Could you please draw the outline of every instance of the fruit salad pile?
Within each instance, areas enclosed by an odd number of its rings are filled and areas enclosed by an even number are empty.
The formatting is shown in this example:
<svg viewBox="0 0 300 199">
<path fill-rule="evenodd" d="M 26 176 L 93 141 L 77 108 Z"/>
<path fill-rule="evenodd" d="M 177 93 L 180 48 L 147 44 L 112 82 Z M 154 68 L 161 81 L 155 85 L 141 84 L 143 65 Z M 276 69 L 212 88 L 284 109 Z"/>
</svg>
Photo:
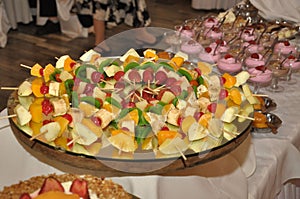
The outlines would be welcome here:
<svg viewBox="0 0 300 199">
<path fill-rule="evenodd" d="M 25 132 L 36 139 L 61 149 L 87 155 L 96 155 L 104 148 L 111 147 L 120 153 L 134 153 L 141 150 L 154 152 L 156 157 L 177 156 L 188 150 L 194 153 L 210 149 L 236 137 L 241 133 L 236 124 L 245 122 L 253 112 L 253 105 L 259 103 L 246 83 L 250 76 L 245 70 L 233 76 L 225 72 L 221 77 L 212 73 L 208 63 L 200 62 L 195 65 L 187 61 L 187 55 L 181 52 L 173 55 L 167 52 L 157 52 L 152 49 L 146 49 L 141 56 L 133 49 L 129 49 L 122 57 L 103 57 L 91 49 L 80 57 L 80 61 L 75 61 L 68 55 L 60 56 L 55 65 L 49 64 L 45 68 L 36 63 L 31 69 L 32 78 L 24 81 L 18 88 L 16 100 L 17 104 L 14 109 L 16 117 L 12 120 Z"/>
</svg>

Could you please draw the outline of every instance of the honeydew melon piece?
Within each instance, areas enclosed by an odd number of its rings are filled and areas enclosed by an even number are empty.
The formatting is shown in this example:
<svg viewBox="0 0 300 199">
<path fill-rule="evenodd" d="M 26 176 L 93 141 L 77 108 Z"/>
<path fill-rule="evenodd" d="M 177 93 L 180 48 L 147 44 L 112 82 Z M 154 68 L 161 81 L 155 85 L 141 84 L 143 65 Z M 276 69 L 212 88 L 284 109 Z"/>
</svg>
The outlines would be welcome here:
<svg viewBox="0 0 300 199">
<path fill-rule="evenodd" d="M 235 106 L 230 106 L 232 107 L 228 107 L 223 114 L 221 118 L 222 121 L 224 122 L 231 123 L 237 116 L 235 115 L 239 113 L 239 107 Z"/>
<path fill-rule="evenodd" d="M 207 130 L 207 129 L 197 122 L 195 122 L 191 124 L 189 129 L 188 130 L 188 139 L 191 141 L 197 140 L 201 139 L 205 137 L 209 134 Z"/>
<path fill-rule="evenodd" d="M 21 96 L 28 96 L 32 94 L 32 87 L 31 89 L 32 84 L 28 81 L 27 80 L 23 82 L 22 82 L 18 89 L 18 95 Z"/>
<path fill-rule="evenodd" d="M 57 122 L 50 122 L 50 123 L 43 125 L 40 129 L 40 133 L 42 133 L 43 134 L 45 139 L 49 142 L 51 142 L 55 140 L 58 136 L 60 132 L 60 130 L 61 128 L 59 123 Z"/>
<path fill-rule="evenodd" d="M 72 131 L 72 136 L 74 140 L 75 138 L 75 142 L 84 145 L 89 145 L 95 142 L 98 138 L 98 136 L 86 126 L 84 124 L 80 123 L 76 123 L 73 130 Z"/>
<path fill-rule="evenodd" d="M 185 152 L 188 148 L 188 140 L 186 139 L 182 139 L 178 137 L 176 137 L 172 139 L 166 139 L 159 147 L 159 151 L 164 154 L 168 155 L 173 154 L 180 154 Z"/>
<path fill-rule="evenodd" d="M 27 124 L 31 121 L 32 116 L 30 112 L 23 106 L 20 104 L 18 104 L 15 108 L 14 110 L 17 116 L 17 121 L 19 125 L 23 126 Z"/>
</svg>

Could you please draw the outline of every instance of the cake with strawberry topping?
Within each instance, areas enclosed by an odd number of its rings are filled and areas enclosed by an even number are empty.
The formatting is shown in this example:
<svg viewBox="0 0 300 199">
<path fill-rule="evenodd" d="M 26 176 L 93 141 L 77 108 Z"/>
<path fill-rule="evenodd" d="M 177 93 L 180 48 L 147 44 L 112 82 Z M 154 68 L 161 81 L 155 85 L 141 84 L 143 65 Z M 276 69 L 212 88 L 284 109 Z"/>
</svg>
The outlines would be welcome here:
<svg viewBox="0 0 300 199">
<path fill-rule="evenodd" d="M 211 47 L 207 47 L 200 53 L 199 54 L 199 58 L 203 61 L 210 63 L 215 63 L 219 60 L 221 56 L 219 52 L 217 50 L 213 50 Z"/>
<path fill-rule="evenodd" d="M 254 67 L 258 66 L 265 65 L 265 60 L 261 54 L 257 53 L 252 53 L 250 56 L 245 59 L 245 65 L 248 67 Z"/>
<path fill-rule="evenodd" d="M 132 198 L 132 196 L 124 190 L 122 186 L 113 182 L 113 181 L 104 179 L 89 175 L 82 176 L 71 174 L 64 174 L 60 175 L 54 174 L 33 177 L 25 181 L 21 181 L 17 184 L 5 187 L 0 193 L 0 198 L 11 199 L 94 199 L 103 198 L 112 199 L 110 198 L 123 199 Z"/>
<path fill-rule="evenodd" d="M 217 65 L 218 69 L 223 72 L 234 73 L 238 72 L 242 70 L 242 65 L 240 61 L 232 56 L 231 54 L 226 54 L 225 56 L 218 60 Z"/>
<path fill-rule="evenodd" d="M 282 54 L 287 54 L 285 55 L 292 53 L 296 53 L 296 46 L 291 44 L 288 40 L 284 40 L 286 41 L 277 42 L 279 43 L 275 44 L 274 48 L 274 52 Z"/>
<path fill-rule="evenodd" d="M 268 69 L 267 68 L 266 66 L 262 65 L 259 66 L 250 68 L 248 71 L 250 75 L 251 76 L 249 80 L 253 82 L 265 84 L 270 82 L 272 78 L 272 71 Z"/>
</svg>

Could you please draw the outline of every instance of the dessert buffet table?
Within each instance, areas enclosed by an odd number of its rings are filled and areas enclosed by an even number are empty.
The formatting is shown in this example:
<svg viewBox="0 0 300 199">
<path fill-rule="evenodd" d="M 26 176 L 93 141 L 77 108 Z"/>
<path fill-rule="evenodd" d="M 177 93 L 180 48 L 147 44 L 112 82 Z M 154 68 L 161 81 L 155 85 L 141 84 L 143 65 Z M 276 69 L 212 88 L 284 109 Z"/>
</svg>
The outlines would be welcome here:
<svg viewBox="0 0 300 199">
<path fill-rule="evenodd" d="M 148 176 L 140 176 L 112 177 L 113 181 L 120 184 L 129 192 L 141 198 L 182 198 L 188 195 L 191 198 L 225 198 L 235 198 L 239 199 L 244 198 L 258 199 L 273 198 L 299 198 L 300 188 L 290 182 L 294 180 L 300 179 L 300 122 L 299 124 L 300 112 L 297 105 L 300 99 L 300 90 L 299 92 L 300 81 L 294 85 L 285 85 L 285 89 L 284 93 L 269 93 L 262 91 L 267 94 L 277 103 L 277 108 L 272 112 L 279 116 L 283 122 L 276 135 L 269 133 L 265 134 L 251 133 L 247 139 L 235 150 L 229 154 L 223 157 L 205 164 L 172 173 L 168 173 L 163 176 L 154 175 Z M 7 185 L 13 184 L 31 177 L 44 174 L 71 172 L 49 166 L 38 160 L 27 152 L 23 148 L 15 139 L 9 125 L 8 120 L 4 119 L 0 121 L 1 152 L 0 153 L 1 162 L 0 167 L 0 189 Z M 7 114 L 7 109 L 1 112 L 2 116 Z M 101 173 L 95 172 L 95 174 L 101 176 Z M 283 86 L 285 82 L 280 82 Z"/>
</svg>

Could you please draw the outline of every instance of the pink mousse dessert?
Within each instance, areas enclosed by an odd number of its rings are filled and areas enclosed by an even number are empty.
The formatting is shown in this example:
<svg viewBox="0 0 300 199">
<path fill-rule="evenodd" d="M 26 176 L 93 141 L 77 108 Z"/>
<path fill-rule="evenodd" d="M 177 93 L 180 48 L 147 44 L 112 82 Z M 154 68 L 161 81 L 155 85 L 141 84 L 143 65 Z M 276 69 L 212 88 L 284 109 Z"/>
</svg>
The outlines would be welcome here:
<svg viewBox="0 0 300 199">
<path fill-rule="evenodd" d="M 286 68 L 289 68 L 290 67 L 295 70 L 299 70 L 300 68 L 300 60 L 296 59 L 297 58 L 293 55 L 289 55 L 289 57 L 283 62 L 283 66 Z"/>
<path fill-rule="evenodd" d="M 253 40 L 247 42 L 244 42 L 242 45 L 242 47 L 246 47 L 246 52 L 253 54 L 254 53 L 258 53 L 264 50 L 264 47 L 263 46 L 258 44 Z"/>
<path fill-rule="evenodd" d="M 186 53 L 189 54 L 196 54 L 200 53 L 203 49 L 202 45 L 197 42 L 193 40 L 190 40 L 186 42 L 181 45 L 181 50 Z"/>
<path fill-rule="evenodd" d="M 206 29 L 204 32 L 204 33 L 206 36 L 207 37 L 215 40 L 220 39 L 223 37 L 223 33 L 219 28 L 215 27 L 209 29 Z"/>
<path fill-rule="evenodd" d="M 278 53 L 287 54 L 292 53 L 296 53 L 296 48 L 293 44 L 292 46 L 289 41 L 282 41 L 278 43 L 277 43 L 274 48 L 274 51 Z"/>
<path fill-rule="evenodd" d="M 240 61 L 235 59 L 232 55 L 228 54 L 226 54 L 223 58 L 219 59 L 217 63 L 217 68 L 218 66 L 219 70 L 223 72 L 234 73 L 241 71 L 242 67 L 242 65 Z"/>
<path fill-rule="evenodd" d="M 258 66 L 265 65 L 265 60 L 261 54 L 256 53 L 252 53 L 250 56 L 245 59 L 245 65 L 248 67 L 252 68 Z"/>
<path fill-rule="evenodd" d="M 203 61 L 210 63 L 215 63 L 219 60 L 221 56 L 219 52 L 218 51 L 214 52 L 214 50 L 210 47 L 206 47 L 205 50 L 200 53 L 199 54 L 199 58 Z"/>
<path fill-rule="evenodd" d="M 192 30 L 189 26 L 185 25 L 186 26 L 176 26 L 175 29 L 180 32 L 181 35 L 189 38 L 192 38 L 195 34 L 194 30 Z"/>
<path fill-rule="evenodd" d="M 215 48 L 217 48 L 217 52 L 221 53 L 225 53 L 229 50 L 229 46 L 228 46 L 226 41 L 219 39 L 217 39 L 217 40 L 209 45 L 210 49 L 211 47 L 214 52 Z"/>
<path fill-rule="evenodd" d="M 207 28 L 212 28 L 213 26 L 216 27 L 217 26 L 219 22 L 217 18 L 213 17 L 209 17 L 205 19 L 203 23 L 203 26 Z"/>
<path fill-rule="evenodd" d="M 263 65 L 259 66 L 253 68 L 250 68 L 248 71 L 250 75 L 251 76 L 249 80 L 253 82 L 264 84 L 269 83 L 271 81 L 272 77 L 272 71 L 268 69 Z"/>
<path fill-rule="evenodd" d="M 241 37 L 242 40 L 247 41 L 255 40 L 257 37 L 254 31 L 254 29 L 250 28 L 252 29 L 247 29 L 242 32 Z"/>
</svg>

